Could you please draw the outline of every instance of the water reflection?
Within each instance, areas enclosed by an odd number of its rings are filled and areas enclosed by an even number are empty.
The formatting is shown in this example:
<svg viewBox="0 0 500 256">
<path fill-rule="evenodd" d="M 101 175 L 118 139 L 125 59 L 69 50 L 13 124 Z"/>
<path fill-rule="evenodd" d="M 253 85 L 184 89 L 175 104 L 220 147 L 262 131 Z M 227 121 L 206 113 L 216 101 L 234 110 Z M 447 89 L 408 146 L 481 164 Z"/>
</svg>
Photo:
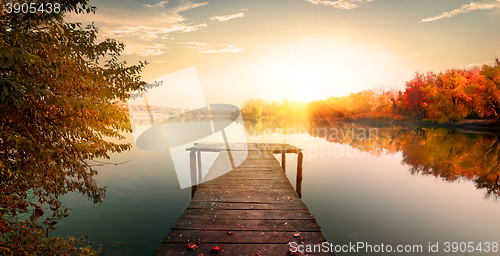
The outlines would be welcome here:
<svg viewBox="0 0 500 256">
<path fill-rule="evenodd" d="M 465 241 L 486 242 L 500 236 L 500 229 L 492 222 L 498 214 L 500 204 L 478 199 L 482 192 L 498 197 L 499 151 L 499 135 L 466 134 L 443 129 L 417 129 L 413 127 L 373 127 L 349 124 L 326 125 L 309 123 L 305 120 L 288 119 L 280 120 L 245 120 L 244 124 L 239 123 L 235 132 L 241 132 L 244 128 L 251 142 L 281 143 L 285 137 L 290 144 L 303 148 L 327 146 L 348 148 L 361 146 L 367 152 L 361 162 L 351 157 L 312 157 L 309 151 L 304 152 L 304 174 L 295 176 L 296 154 L 288 154 L 287 163 L 289 181 L 296 180 L 298 193 L 303 192 L 303 199 L 320 224 L 328 241 L 342 245 L 352 242 L 368 242 L 372 244 L 421 244 L 427 246 L 428 242 Z M 127 162 L 122 165 L 108 165 L 99 167 L 98 183 L 107 187 L 106 202 L 95 206 L 85 198 L 77 194 L 66 195 L 67 206 L 73 209 L 71 216 L 58 223 L 58 228 L 52 235 L 91 235 L 89 240 L 103 245 L 103 255 L 152 255 L 166 234 L 185 210 L 190 200 L 190 189 L 181 190 L 172 159 L 179 159 L 183 170 L 190 170 L 189 153 L 184 149 L 192 144 L 175 151 L 165 152 L 146 152 L 135 147 L 130 151 L 111 155 L 111 162 Z M 207 174 L 209 168 L 217 157 L 217 153 L 202 153 L 201 158 L 202 175 Z M 462 185 L 455 183 L 434 182 L 432 177 L 438 177 L 449 181 L 470 180 Z M 272 133 L 268 138 L 253 139 L 255 133 L 267 133 Z M 409 173 L 418 174 L 433 175 L 426 177 L 413 177 Z M 126 141 L 134 143 L 132 135 L 128 133 Z M 481 191 L 469 186 L 473 182 Z M 367 135 L 359 137 L 364 128 Z M 278 131 L 288 136 L 277 135 Z M 210 138 L 205 141 L 217 141 Z"/>
<path fill-rule="evenodd" d="M 245 120 L 244 125 L 247 136 L 263 135 L 267 135 L 269 133 L 279 133 L 291 135 L 296 134 L 307 133 L 310 123 L 305 119 L 268 119 L 255 119 Z"/>
<path fill-rule="evenodd" d="M 408 166 L 411 174 L 431 175 L 449 181 L 470 180 L 474 182 L 477 189 L 485 190 L 485 197 L 493 196 L 497 199 L 500 195 L 500 139 L 498 134 L 481 134 L 463 133 L 458 131 L 446 129 L 431 129 L 416 127 L 394 127 L 390 128 L 378 127 L 371 127 L 355 124 L 333 124 L 310 123 L 307 128 L 310 136 L 322 138 L 330 142 L 347 145 L 374 155 L 388 154 L 393 155 L 400 152 L 403 157 L 402 164 Z"/>
</svg>

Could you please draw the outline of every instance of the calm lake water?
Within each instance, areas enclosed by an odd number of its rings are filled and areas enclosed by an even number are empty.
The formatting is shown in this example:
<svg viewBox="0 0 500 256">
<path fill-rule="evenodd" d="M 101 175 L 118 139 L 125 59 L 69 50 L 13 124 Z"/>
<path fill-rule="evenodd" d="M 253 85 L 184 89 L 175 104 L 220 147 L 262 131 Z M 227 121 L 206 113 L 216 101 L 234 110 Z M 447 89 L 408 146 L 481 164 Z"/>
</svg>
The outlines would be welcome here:
<svg viewBox="0 0 500 256">
<path fill-rule="evenodd" d="M 500 242 L 500 225 L 497 220 L 500 213 L 500 203 L 495 199 L 500 193 L 500 137 L 496 135 L 471 134 L 453 130 L 410 127 L 370 127 L 351 124 L 345 125 L 334 125 L 301 121 L 282 120 L 278 121 L 259 121 L 240 123 L 231 128 L 233 132 L 246 133 L 249 142 L 283 142 L 295 145 L 304 149 L 302 198 L 316 218 L 329 242 L 340 245 L 361 242 L 373 245 L 391 245 L 394 249 L 399 245 L 423 245 L 423 253 L 417 255 L 427 255 L 429 243 L 439 245 L 439 252 L 432 255 L 450 255 L 444 252 L 446 242 L 474 242 L 475 247 L 481 242 Z M 58 224 L 58 229 L 50 234 L 62 236 L 72 235 L 81 236 L 90 234 L 89 240 L 103 245 L 103 255 L 152 255 L 164 237 L 189 204 L 191 188 L 180 189 L 178 178 L 171 159 L 171 154 L 177 159 L 189 156 L 185 150 L 191 143 L 182 146 L 172 152 L 147 152 L 134 147 L 131 151 L 112 155 L 110 162 L 120 164 L 97 167 L 99 184 L 107 187 L 106 199 L 104 203 L 96 205 L 80 195 L 72 194 L 64 197 L 65 204 L 73 209 L 70 216 Z M 287 157 L 287 176 L 295 187 L 296 155 L 290 153 Z M 202 159 L 205 174 L 216 157 L 217 153 L 203 153 Z M 479 253 L 456 252 L 451 255 L 499 255 L 495 253 Z M 364 253 L 336 253 L 340 255 L 368 255 Z M 393 255 L 406 253 L 369 253 L 377 255 Z M 126 139 L 131 143 L 135 142 L 130 134 Z M 185 161 L 184 168 L 188 168 L 189 161 Z M 177 171 L 183 167 L 176 163 Z"/>
</svg>

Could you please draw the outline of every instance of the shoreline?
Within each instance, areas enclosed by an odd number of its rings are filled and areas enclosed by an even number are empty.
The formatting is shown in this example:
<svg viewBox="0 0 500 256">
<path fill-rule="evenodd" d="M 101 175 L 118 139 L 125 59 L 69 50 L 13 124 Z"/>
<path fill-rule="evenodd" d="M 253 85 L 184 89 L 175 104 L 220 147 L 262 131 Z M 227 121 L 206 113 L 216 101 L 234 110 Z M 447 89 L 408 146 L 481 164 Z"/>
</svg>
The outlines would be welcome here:
<svg viewBox="0 0 500 256">
<path fill-rule="evenodd" d="M 444 128 L 456 130 L 463 132 L 471 133 L 494 134 L 500 134 L 500 120 L 465 120 L 454 123 L 442 123 L 421 121 L 411 120 L 393 120 L 389 121 L 385 120 L 329 120 L 326 118 L 316 118 L 315 121 L 320 121 L 328 123 L 332 122 L 342 124 L 363 124 L 373 126 L 411 126 L 429 128 Z"/>
</svg>

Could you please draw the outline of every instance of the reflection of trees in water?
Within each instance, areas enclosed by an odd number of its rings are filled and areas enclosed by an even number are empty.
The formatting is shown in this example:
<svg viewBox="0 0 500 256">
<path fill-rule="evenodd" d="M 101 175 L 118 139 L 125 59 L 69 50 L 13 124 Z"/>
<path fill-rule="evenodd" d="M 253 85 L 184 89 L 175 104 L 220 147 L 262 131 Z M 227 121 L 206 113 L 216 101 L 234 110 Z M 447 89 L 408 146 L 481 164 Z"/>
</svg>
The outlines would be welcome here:
<svg viewBox="0 0 500 256">
<path fill-rule="evenodd" d="M 271 119 L 261 118 L 245 120 L 244 124 L 246 133 L 250 135 L 257 135 L 253 133 L 263 134 L 264 132 L 268 131 L 273 133 L 294 134 L 306 133 L 307 131 L 308 123 L 306 119 L 296 118 Z"/>
<path fill-rule="evenodd" d="M 358 136 L 360 129 L 368 129 L 370 127 L 338 125 L 310 125 L 308 131 L 311 136 L 323 138 L 330 142 L 344 144 L 356 148 L 360 146 L 366 151 L 374 155 L 402 153 L 403 158 L 402 163 L 410 167 L 409 171 L 414 174 L 432 175 L 448 181 L 457 181 L 461 179 L 473 180 L 477 188 L 486 190 L 486 197 L 493 195 L 500 198 L 500 135 L 491 135 L 469 134 L 447 129 L 403 128 L 377 128 L 377 136 Z M 336 131 L 344 131 L 340 134 L 335 135 Z M 347 133 L 348 128 L 352 133 Z M 347 134 L 350 136 L 341 136 Z M 353 131 L 355 136 L 352 136 Z"/>
</svg>

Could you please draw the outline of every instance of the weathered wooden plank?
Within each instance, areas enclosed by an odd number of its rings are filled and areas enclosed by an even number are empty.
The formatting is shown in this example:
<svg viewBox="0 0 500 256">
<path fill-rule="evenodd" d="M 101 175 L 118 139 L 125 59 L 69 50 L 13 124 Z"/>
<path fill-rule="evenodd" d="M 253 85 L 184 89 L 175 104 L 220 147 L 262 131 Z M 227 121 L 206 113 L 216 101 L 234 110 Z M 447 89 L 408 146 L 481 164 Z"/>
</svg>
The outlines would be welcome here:
<svg viewBox="0 0 500 256">
<path fill-rule="evenodd" d="M 192 147 L 186 149 L 186 150 L 191 151 L 200 151 L 215 152 L 219 152 L 220 150 L 220 146 L 224 143 L 216 142 L 206 142 L 204 143 L 199 143 Z"/>
<path fill-rule="evenodd" d="M 198 187 L 197 191 L 201 191 L 202 192 L 208 194 L 212 192 L 218 192 L 224 194 L 230 194 L 241 195 L 245 192 L 252 191 L 261 191 L 264 196 L 265 193 L 269 194 L 269 192 L 283 193 L 284 191 L 289 192 L 290 186 L 286 184 L 269 186 L 255 185 L 240 186 L 238 185 L 228 186 L 224 184 L 212 184 L 209 186 L 203 184 Z"/>
<path fill-rule="evenodd" d="M 265 256 L 274 255 L 290 255 L 288 251 L 292 248 L 288 244 L 233 244 L 209 243 L 199 244 L 195 250 L 189 250 L 185 244 L 181 243 L 163 243 L 159 249 L 155 252 L 154 256 L 175 255 L 195 256 L 204 255 L 220 255 L 243 256 L 255 256 L 260 254 Z M 321 252 L 313 252 L 307 254 L 313 256 L 336 255 L 333 253 L 319 251 Z M 212 249 L 216 246 L 219 246 L 222 250 L 216 254 L 212 253 Z"/>
<path fill-rule="evenodd" d="M 219 179 L 219 178 L 208 181 L 201 184 L 200 185 L 201 187 L 208 186 L 216 185 L 223 186 L 249 186 L 256 185 L 269 186 L 276 185 L 276 186 L 285 184 L 291 186 L 291 184 L 281 179 L 264 179 L 256 177 L 247 177 L 243 178 L 239 177 L 241 178 L 231 178 Z"/>
<path fill-rule="evenodd" d="M 242 194 L 242 191 L 251 191 L 274 192 L 278 192 L 287 191 L 291 188 L 288 184 L 274 185 L 262 186 L 264 185 L 245 185 L 247 186 L 236 185 L 216 184 L 206 185 L 202 184 L 198 186 L 197 191 L 201 191 L 207 193 L 214 191 L 222 191 L 222 193 Z M 256 180 L 251 180 L 254 181 Z"/>
<path fill-rule="evenodd" d="M 286 210 L 276 210 L 272 209 L 260 210 L 225 210 L 215 209 L 211 210 L 201 209 L 187 209 L 180 218 L 197 218 L 211 220 L 215 219 L 220 218 L 227 220 L 232 219 L 238 219 L 271 220 L 271 219 L 278 220 L 311 220 L 315 217 L 307 210 L 298 210 L 294 209 Z M 286 224 L 286 221 L 282 222 Z"/>
<path fill-rule="evenodd" d="M 300 197 L 295 193 L 289 193 L 289 189 L 271 189 L 263 191 L 238 190 L 211 190 L 206 189 L 202 190 L 197 190 L 195 194 L 200 200 L 213 198 L 220 200 L 229 200 L 233 201 L 238 200 L 242 200 L 242 202 L 255 202 L 257 198 L 264 201 L 262 202 L 268 202 L 278 200 L 285 198 L 289 201 L 300 200 Z"/>
<path fill-rule="evenodd" d="M 257 149 L 260 151 L 266 151 L 266 147 L 261 143 L 258 143 L 257 145 Z"/>
<path fill-rule="evenodd" d="M 320 227 L 315 220 L 286 220 L 285 222 L 282 220 L 243 220 L 221 219 L 214 219 L 216 220 L 207 222 L 206 220 L 196 218 L 190 219 L 181 218 L 174 225 L 172 229 L 183 230 L 198 230 L 221 231 L 225 231 L 229 230 L 234 231 L 274 231 L 279 232 L 290 231 L 297 232 L 295 231 L 304 232 L 319 232 L 321 231 Z"/>
<path fill-rule="evenodd" d="M 190 209 L 238 209 L 242 210 L 259 209 L 298 209 L 307 210 L 307 207 L 303 201 L 293 201 L 291 202 L 283 200 L 277 200 L 277 203 L 260 203 L 262 202 L 254 203 L 243 203 L 238 201 L 236 202 L 223 202 L 219 201 L 215 202 L 214 201 L 196 200 L 192 200 L 187 208 Z"/>
<path fill-rule="evenodd" d="M 163 243 L 188 243 L 193 242 L 202 244 L 207 243 L 243 243 L 266 244 L 286 244 L 294 241 L 300 244 L 300 238 L 306 243 L 320 243 L 325 241 L 324 237 L 321 232 L 301 232 L 299 237 L 295 237 L 294 234 L 297 231 L 285 232 L 261 231 L 233 231 L 233 235 L 229 235 L 227 231 L 211 231 L 189 230 L 171 230 L 168 235 L 164 238 Z"/>
<path fill-rule="evenodd" d="M 258 151 L 266 152 L 264 151 L 270 151 L 273 153 L 280 153 L 284 151 L 287 153 L 300 153 L 301 149 L 292 145 L 288 144 L 268 143 L 247 143 L 246 145 L 238 143 L 229 143 L 229 148 L 233 150 L 239 151 L 243 150 Z M 226 149 L 226 145 L 224 143 L 216 142 L 206 142 L 202 143 L 199 143 L 187 149 L 188 150 L 206 151 L 217 152 Z"/>
<path fill-rule="evenodd" d="M 199 196 L 198 201 L 222 202 L 233 203 L 239 202 L 244 203 L 261 203 L 268 204 L 281 203 L 285 203 L 286 199 L 282 197 L 234 197 L 236 196 L 230 197 L 226 197 L 222 196 L 216 197 L 209 198 L 211 197 L 205 197 Z"/>
<path fill-rule="evenodd" d="M 233 148 L 231 149 L 237 151 L 242 151 L 247 149 L 247 144 L 245 143 L 235 143 Z"/>
<path fill-rule="evenodd" d="M 248 196 L 225 196 L 223 195 L 219 196 L 213 195 L 205 196 L 201 195 L 203 196 L 198 196 L 198 201 L 216 202 L 239 203 L 255 203 L 272 204 L 279 203 L 290 204 L 292 200 L 289 200 L 285 197 L 274 197 L 254 196 L 256 195 Z"/>
<path fill-rule="evenodd" d="M 263 171 L 253 171 L 251 175 L 255 176 L 253 177 L 249 177 L 247 178 L 250 179 L 279 179 L 283 178 L 283 175 L 281 175 L 275 172 Z M 229 178 L 241 178 L 243 173 L 244 174 L 248 174 L 248 172 L 229 172 L 222 174 L 224 172 L 220 171 L 222 175 L 212 175 L 215 176 L 219 176 L 214 178 L 226 179 Z M 207 181 L 210 176 L 208 173 L 205 178 Z M 247 177 L 243 177 L 246 179 Z M 282 169 L 281 172 L 283 173 Z"/>
</svg>

